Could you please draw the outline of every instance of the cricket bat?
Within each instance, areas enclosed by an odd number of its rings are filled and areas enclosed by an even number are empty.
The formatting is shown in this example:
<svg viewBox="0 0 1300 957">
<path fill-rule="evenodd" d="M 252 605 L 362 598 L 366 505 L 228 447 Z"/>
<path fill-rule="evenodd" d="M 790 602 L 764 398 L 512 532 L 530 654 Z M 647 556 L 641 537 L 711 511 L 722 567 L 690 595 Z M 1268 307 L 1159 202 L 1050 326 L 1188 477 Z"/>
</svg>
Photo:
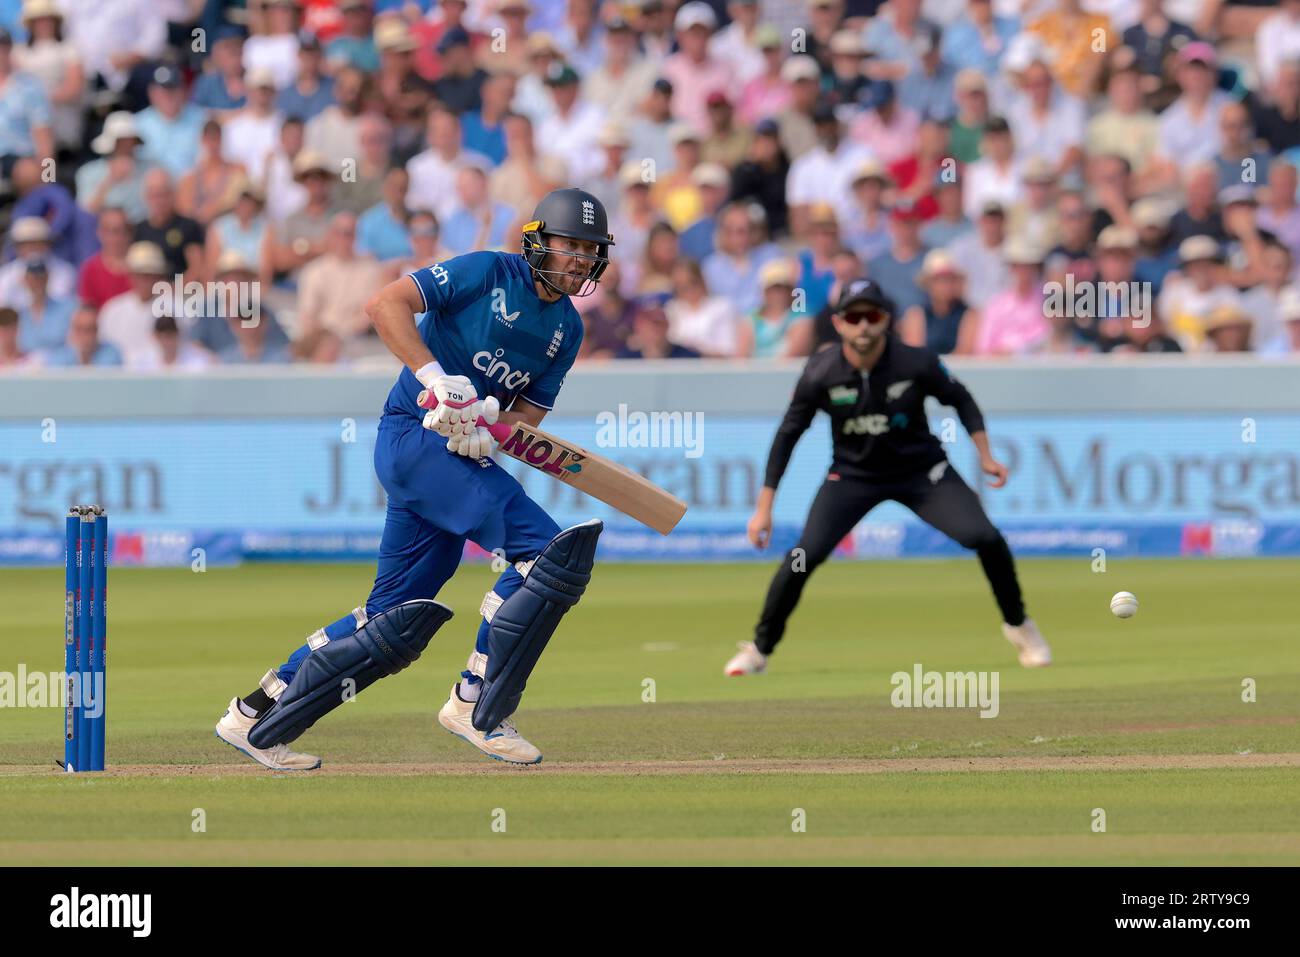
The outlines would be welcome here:
<svg viewBox="0 0 1300 957">
<path fill-rule="evenodd" d="M 500 451 L 592 496 L 664 535 L 668 534 L 679 522 L 687 510 L 687 504 L 632 470 L 545 431 L 522 422 L 511 424 L 501 422 L 490 424 L 480 416 L 478 424 L 487 428 L 497 442 Z M 417 404 L 423 409 L 434 409 L 438 403 L 431 391 L 425 390 L 418 395 Z"/>
</svg>

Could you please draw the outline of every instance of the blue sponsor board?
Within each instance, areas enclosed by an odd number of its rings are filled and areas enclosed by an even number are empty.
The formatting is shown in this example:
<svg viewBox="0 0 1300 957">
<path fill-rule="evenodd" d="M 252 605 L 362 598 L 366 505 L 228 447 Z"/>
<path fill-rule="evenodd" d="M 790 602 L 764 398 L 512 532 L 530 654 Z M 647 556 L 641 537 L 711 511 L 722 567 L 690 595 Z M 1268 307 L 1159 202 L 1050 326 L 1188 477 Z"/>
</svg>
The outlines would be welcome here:
<svg viewBox="0 0 1300 957">
<path fill-rule="evenodd" d="M 208 564 L 247 560 L 372 560 L 382 526 L 386 502 L 372 465 L 376 420 L 300 419 L 60 421 L 56 441 L 33 425 L 0 424 L 0 564 L 58 564 L 62 559 L 61 522 L 69 501 L 93 501 L 108 506 L 124 564 L 191 564 L 199 548 Z M 1246 428 L 1238 415 L 997 415 L 990 423 L 994 451 L 1014 473 L 1007 488 L 979 490 L 987 509 L 1019 555 L 1081 555 L 1097 548 L 1128 555 L 1230 554 L 1300 555 L 1300 415 L 1259 415 Z M 649 429 L 604 426 L 596 417 L 548 417 L 546 429 L 640 471 L 687 502 L 690 510 L 672 536 L 660 537 L 576 490 L 511 459 L 500 459 L 562 526 L 599 516 L 609 524 L 601 552 L 608 559 L 701 560 L 760 558 L 744 540 L 744 529 L 758 490 L 775 423 L 770 417 L 703 416 L 684 424 L 666 419 Z M 822 416 L 800 443 L 776 498 L 774 539 L 767 558 L 794 544 L 809 505 L 830 463 L 828 424 Z M 892 502 L 873 511 L 841 548 L 841 555 L 860 557 L 960 555 L 961 550 Z M 937 435 L 950 436 L 949 457 L 969 482 L 979 478 L 973 445 L 943 411 L 930 420 Z"/>
</svg>

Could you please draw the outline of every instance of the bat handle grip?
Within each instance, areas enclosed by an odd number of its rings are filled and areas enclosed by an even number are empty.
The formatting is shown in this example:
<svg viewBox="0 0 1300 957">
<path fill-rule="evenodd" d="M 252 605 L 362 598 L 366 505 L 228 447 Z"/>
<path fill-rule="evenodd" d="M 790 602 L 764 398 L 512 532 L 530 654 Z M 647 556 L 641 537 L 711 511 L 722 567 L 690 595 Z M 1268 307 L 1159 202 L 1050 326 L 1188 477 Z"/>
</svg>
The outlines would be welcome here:
<svg viewBox="0 0 1300 957">
<path fill-rule="evenodd" d="M 490 423 L 480 415 L 477 424 L 488 429 L 493 438 L 499 443 L 503 442 L 510 437 L 513 431 L 512 426 L 502 422 Z M 422 390 L 417 397 L 417 405 L 421 408 L 428 410 L 436 408 L 439 403 L 432 390 Z"/>
</svg>

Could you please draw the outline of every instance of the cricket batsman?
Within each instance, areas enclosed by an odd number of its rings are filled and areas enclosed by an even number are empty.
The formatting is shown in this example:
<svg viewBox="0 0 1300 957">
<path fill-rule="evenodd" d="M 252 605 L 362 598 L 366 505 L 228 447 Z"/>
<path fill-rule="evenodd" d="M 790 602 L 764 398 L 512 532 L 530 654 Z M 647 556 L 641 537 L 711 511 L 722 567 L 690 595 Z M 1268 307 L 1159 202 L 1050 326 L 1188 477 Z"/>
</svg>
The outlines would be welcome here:
<svg viewBox="0 0 1300 957">
<path fill-rule="evenodd" d="M 1049 666 L 1052 653 L 1033 620 L 1026 617 L 1012 554 L 1002 534 L 988 519 L 976 494 L 952 468 L 939 440 L 929 431 L 923 403 L 927 395 L 954 409 L 978 450 L 981 468 L 996 489 L 1005 484 L 1009 470 L 992 456 L 981 412 L 968 390 L 948 373 L 936 354 L 927 349 L 908 346 L 890 332 L 896 308 L 875 281 L 860 278 L 845 285 L 831 319 L 842 342 L 829 344 L 809 357 L 769 452 L 764 483 L 747 530 L 751 543 L 762 550 L 769 541 L 775 492 L 797 442 L 820 409 L 831 419 L 833 452 L 831 468 L 814 500 L 797 547 L 784 558 L 769 588 L 752 642 L 741 642 L 740 651 L 725 664 L 725 675 L 761 674 L 782 636 L 810 575 L 869 511 L 884 500 L 898 501 L 967 549 L 975 549 L 1003 616 L 1003 634 L 1018 650 L 1020 663 L 1025 667 Z"/>
<path fill-rule="evenodd" d="M 542 761 L 541 751 L 519 734 L 511 721 L 531 672 L 564 612 L 578 602 L 590 577 L 601 522 L 594 520 L 563 530 L 493 458 L 489 426 L 499 420 L 537 425 L 551 409 L 581 343 L 584 327 L 569 297 L 591 294 L 608 264 L 612 240 L 602 202 L 581 189 L 565 187 L 545 196 L 522 231 L 522 255 L 482 251 L 426 266 L 386 286 L 366 304 L 367 313 L 383 341 L 405 367 L 388 396 L 378 428 L 373 464 L 388 499 L 374 585 L 365 604 L 318 630 L 282 666 L 267 673 L 251 693 L 233 700 L 216 727 L 217 736 L 273 771 L 318 769 L 321 758 L 289 750 L 289 745 L 323 716 L 380 678 L 396 673 L 415 661 L 452 611 L 434 598 L 458 567 L 467 538 L 511 563 L 484 598 L 475 645 L 438 718 L 441 725 L 495 759 L 524 765 Z"/>
</svg>

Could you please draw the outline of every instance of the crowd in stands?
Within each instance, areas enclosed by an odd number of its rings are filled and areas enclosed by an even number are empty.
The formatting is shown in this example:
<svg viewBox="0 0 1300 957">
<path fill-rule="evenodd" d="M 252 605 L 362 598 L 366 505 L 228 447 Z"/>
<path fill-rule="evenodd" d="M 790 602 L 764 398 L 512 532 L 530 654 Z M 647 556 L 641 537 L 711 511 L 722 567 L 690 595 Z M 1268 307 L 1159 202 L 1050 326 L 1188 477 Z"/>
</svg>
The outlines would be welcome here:
<svg viewBox="0 0 1300 957">
<path fill-rule="evenodd" d="M 579 359 L 800 357 L 836 337 L 829 309 L 842 283 L 867 274 L 895 300 L 899 336 L 942 352 L 985 357 L 1138 352 L 1300 354 L 1300 0 L 1253 4 L 1200 0 L 126 0 L 0 0 L 0 371 L 79 366 L 198 370 L 222 364 L 345 362 L 384 351 L 362 308 L 376 289 L 414 269 L 481 248 L 518 252 L 521 226 L 550 189 L 573 184 L 594 192 L 609 210 L 615 257 L 594 295 L 574 300 L 587 328 Z"/>
</svg>

